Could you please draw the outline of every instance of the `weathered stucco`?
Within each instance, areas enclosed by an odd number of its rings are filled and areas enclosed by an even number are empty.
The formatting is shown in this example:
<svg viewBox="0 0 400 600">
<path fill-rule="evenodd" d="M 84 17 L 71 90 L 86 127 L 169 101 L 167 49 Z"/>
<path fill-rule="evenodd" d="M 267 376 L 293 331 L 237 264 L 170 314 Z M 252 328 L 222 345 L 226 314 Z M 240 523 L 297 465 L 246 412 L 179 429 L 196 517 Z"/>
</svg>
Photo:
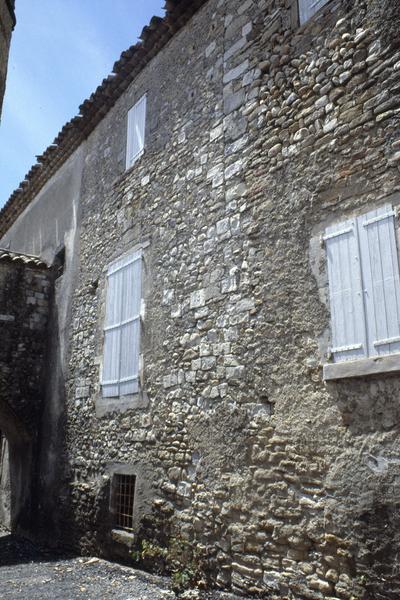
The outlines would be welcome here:
<svg viewBox="0 0 400 600">
<path fill-rule="evenodd" d="M 57 243 L 66 240 L 67 262 L 55 308 L 64 315 L 61 328 L 52 317 L 58 343 L 53 356 L 63 353 L 59 391 L 54 396 L 54 368 L 48 368 L 47 402 L 54 398 L 65 415 L 65 440 L 53 453 L 63 466 L 62 502 L 57 505 L 58 488 L 47 494 L 64 543 L 110 556 L 122 555 L 124 546 L 113 538 L 109 506 L 111 474 L 121 465 L 137 476 L 135 515 L 136 539 L 167 545 L 177 538 L 189 539 L 207 581 L 221 587 L 279 598 L 398 599 L 400 582 L 396 563 L 399 546 L 399 376 L 386 374 L 326 383 L 321 375 L 330 329 L 324 249 L 315 250 L 315 242 L 327 224 L 390 202 L 398 203 L 400 147 L 398 132 L 399 109 L 400 53 L 386 12 L 367 1 L 332 0 L 311 21 L 298 29 L 296 3 L 289 0 L 209 0 L 137 77 L 80 148 L 58 172 L 3 239 L 16 248 L 37 244 L 37 227 L 30 218 L 45 202 L 44 195 L 70 215 Z M 100 396 L 106 265 L 139 244 L 144 246 L 145 283 L 142 346 L 144 403 L 119 411 L 113 401 L 108 412 Z M 140 160 L 125 173 L 126 114 L 143 93 L 147 93 L 146 149 Z M 47 250 L 56 253 L 54 235 Z"/>
<path fill-rule="evenodd" d="M 46 340 L 47 350 L 46 356 L 45 383 L 40 426 L 40 444 L 36 467 L 39 475 L 37 483 L 41 509 L 35 518 L 36 535 L 55 545 L 63 538 L 63 528 L 68 527 L 68 523 L 63 523 L 65 506 L 69 495 L 68 474 L 65 464 L 65 412 L 66 408 L 65 387 L 65 375 L 68 368 L 67 362 L 68 344 L 71 322 L 71 312 L 72 290 L 79 268 L 79 238 L 77 225 L 79 220 L 79 207 L 81 179 L 86 145 L 82 145 L 65 163 L 57 174 L 43 188 L 2 240 L 0 245 L 32 254 L 39 254 L 49 264 L 54 264 L 61 249 L 65 247 L 65 263 L 63 275 L 54 281 L 54 272 L 52 276 L 52 301 L 49 307 L 49 323 Z"/>
</svg>

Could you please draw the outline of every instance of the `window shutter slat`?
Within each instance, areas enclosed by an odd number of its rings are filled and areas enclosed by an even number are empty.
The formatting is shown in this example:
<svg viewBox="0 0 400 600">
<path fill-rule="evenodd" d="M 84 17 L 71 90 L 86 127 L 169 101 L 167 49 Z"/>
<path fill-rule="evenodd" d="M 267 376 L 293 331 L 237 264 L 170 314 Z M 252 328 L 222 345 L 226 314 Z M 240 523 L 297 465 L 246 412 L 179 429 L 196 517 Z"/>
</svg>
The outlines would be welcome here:
<svg viewBox="0 0 400 600">
<path fill-rule="evenodd" d="M 140 319 L 138 318 L 132 323 L 123 327 L 121 334 L 121 368 L 120 375 L 121 379 L 120 390 L 121 395 L 137 393 L 138 389 L 139 357 L 140 329 Z"/>
<path fill-rule="evenodd" d="M 121 336 L 121 368 L 120 372 L 121 382 L 121 395 L 136 393 L 138 389 L 139 359 L 140 345 L 140 316 L 141 294 L 141 279 L 142 263 L 140 256 L 123 271 L 124 283 L 124 293 L 122 309 L 122 316 L 124 320 L 130 320 L 127 324 L 122 327 Z"/>
<path fill-rule="evenodd" d="M 107 287 L 106 312 L 105 327 L 110 329 L 106 329 L 104 341 L 104 354 L 102 379 L 103 397 L 114 397 L 119 395 L 119 381 L 121 341 L 121 333 L 119 325 L 121 318 L 121 306 L 123 282 L 122 272 L 118 271 L 108 276 Z"/>
<path fill-rule="evenodd" d="M 316 12 L 326 4 L 330 0 L 299 0 L 299 19 L 301 25 L 311 18 Z"/>
<path fill-rule="evenodd" d="M 127 149 L 126 164 L 127 168 L 131 167 L 137 158 L 141 155 L 144 149 L 145 130 L 146 112 L 146 94 L 128 111 Z"/>
<path fill-rule="evenodd" d="M 108 284 L 106 306 L 104 350 L 102 385 L 104 397 L 115 397 L 138 392 L 140 343 L 140 317 L 142 256 L 141 251 L 128 255 L 113 263 L 108 270 Z"/>
<path fill-rule="evenodd" d="M 102 385 L 104 397 L 115 397 L 119 395 L 119 374 L 120 342 L 120 337 L 121 333 L 119 329 L 118 329 L 105 332 L 104 349 L 103 372 L 103 380 Z"/>
<path fill-rule="evenodd" d="M 369 355 L 387 354 L 400 351 L 400 292 L 399 271 L 394 218 L 390 205 L 384 205 L 378 209 L 361 216 L 357 219 L 362 259 L 362 267 L 365 292 L 365 302 L 367 319 L 368 347 Z"/>
<path fill-rule="evenodd" d="M 119 323 L 121 319 L 121 312 L 120 314 L 121 307 L 122 291 L 123 281 L 122 274 L 118 272 L 108 276 L 107 298 L 106 303 L 106 318 L 105 325 L 110 327 Z"/>
<path fill-rule="evenodd" d="M 128 267 L 123 270 L 123 285 L 124 293 L 122 307 L 122 320 L 127 320 L 135 317 L 139 317 L 140 313 L 141 295 L 141 257 L 139 254 L 135 261 L 131 263 Z"/>
<path fill-rule="evenodd" d="M 335 362 L 358 359 L 365 356 L 365 324 L 360 265 L 357 230 L 354 220 L 328 227 L 324 236 L 327 252 L 330 301 L 332 325 L 332 351 Z"/>
</svg>

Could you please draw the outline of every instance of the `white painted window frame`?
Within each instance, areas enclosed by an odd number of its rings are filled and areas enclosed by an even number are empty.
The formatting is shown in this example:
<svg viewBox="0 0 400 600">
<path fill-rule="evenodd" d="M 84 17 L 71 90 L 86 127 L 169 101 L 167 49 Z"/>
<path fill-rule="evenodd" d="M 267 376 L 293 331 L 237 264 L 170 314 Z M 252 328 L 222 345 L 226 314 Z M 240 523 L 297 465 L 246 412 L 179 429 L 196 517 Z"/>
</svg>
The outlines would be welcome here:
<svg viewBox="0 0 400 600">
<path fill-rule="evenodd" d="M 400 371 L 400 274 L 397 244 L 396 213 L 390 204 L 385 204 L 379 208 L 344 222 L 328 227 L 322 239 L 326 248 L 330 301 L 332 342 L 331 355 L 334 363 L 324 365 L 324 379 L 336 379 L 344 377 L 361 376 L 382 372 Z"/>
<path fill-rule="evenodd" d="M 141 324 L 143 313 L 142 285 L 143 281 L 143 253 L 141 248 L 123 256 L 110 264 L 107 271 L 106 314 L 103 330 L 104 338 L 101 385 L 103 398 L 117 398 L 138 393 L 142 360 L 140 351 L 141 329 Z M 123 335 L 132 326 L 132 331 L 128 332 L 127 342 L 132 342 L 132 355 L 129 355 L 127 348 L 123 349 Z M 120 287 L 115 293 L 118 299 L 111 298 L 112 289 L 111 285 L 112 281 Z M 116 333 L 114 345 L 110 345 L 110 335 L 112 331 Z M 123 370 L 128 371 L 130 364 L 137 366 L 127 375 L 123 375 Z M 115 278 L 121 276 L 120 281 L 115 283 Z M 130 302 L 134 303 L 134 299 L 136 303 L 134 306 L 128 306 Z M 130 294 L 129 287 L 132 283 L 132 294 Z M 110 377 L 110 371 L 115 373 Z M 124 314 L 128 309 L 129 315 Z"/>
<path fill-rule="evenodd" d="M 145 146 L 146 119 L 147 111 L 147 94 L 145 94 L 129 109 L 127 116 L 127 132 L 126 155 L 126 169 L 131 168 L 144 152 Z"/>
<path fill-rule="evenodd" d="M 327 4 L 331 0 L 298 0 L 298 4 L 299 18 L 300 25 L 304 24 L 316 14 L 321 8 Z"/>
</svg>

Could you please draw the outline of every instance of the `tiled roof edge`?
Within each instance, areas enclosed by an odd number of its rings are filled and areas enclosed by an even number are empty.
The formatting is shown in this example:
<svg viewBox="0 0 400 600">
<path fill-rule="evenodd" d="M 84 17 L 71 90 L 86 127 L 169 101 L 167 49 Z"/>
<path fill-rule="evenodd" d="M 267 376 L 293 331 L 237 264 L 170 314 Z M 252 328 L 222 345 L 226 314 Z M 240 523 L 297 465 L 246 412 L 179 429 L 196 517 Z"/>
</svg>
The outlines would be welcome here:
<svg viewBox="0 0 400 600">
<path fill-rule="evenodd" d="M 124 51 L 113 67 L 113 71 L 79 107 L 79 114 L 66 123 L 56 137 L 53 143 L 40 155 L 17 189 L 13 192 L 0 212 L 0 238 L 4 235 L 49 179 L 88 136 L 107 113 L 138 74 L 146 65 L 189 20 L 200 7 L 209 0 L 166 0 L 165 9 L 166 13 L 164 18 L 153 16 L 148 26 L 144 27 L 139 37 L 141 41 Z"/>
<path fill-rule="evenodd" d="M 41 259 L 37 256 L 26 254 L 13 252 L 8 249 L 4 249 L 0 247 L 0 261 L 6 260 L 14 262 L 19 262 L 24 264 L 28 266 L 48 269 L 48 265 Z"/>
</svg>

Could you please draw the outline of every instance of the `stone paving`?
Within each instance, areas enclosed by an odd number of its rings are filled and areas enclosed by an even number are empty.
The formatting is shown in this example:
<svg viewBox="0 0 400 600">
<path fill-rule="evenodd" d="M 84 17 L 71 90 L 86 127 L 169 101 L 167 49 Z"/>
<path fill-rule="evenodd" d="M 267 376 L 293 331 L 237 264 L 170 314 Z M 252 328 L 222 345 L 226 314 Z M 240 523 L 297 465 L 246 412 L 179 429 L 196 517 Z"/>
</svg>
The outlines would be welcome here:
<svg viewBox="0 0 400 600">
<path fill-rule="evenodd" d="M 169 578 L 155 576 L 127 567 L 92 557 L 56 558 L 48 551 L 40 549 L 29 542 L 0 531 L 0 600 L 73 600 L 77 599 L 94 600 L 171 600 L 176 597 L 170 586 Z M 234 600 L 236 596 L 217 592 L 203 593 L 191 590 L 181 597 L 190 600 Z"/>
</svg>

